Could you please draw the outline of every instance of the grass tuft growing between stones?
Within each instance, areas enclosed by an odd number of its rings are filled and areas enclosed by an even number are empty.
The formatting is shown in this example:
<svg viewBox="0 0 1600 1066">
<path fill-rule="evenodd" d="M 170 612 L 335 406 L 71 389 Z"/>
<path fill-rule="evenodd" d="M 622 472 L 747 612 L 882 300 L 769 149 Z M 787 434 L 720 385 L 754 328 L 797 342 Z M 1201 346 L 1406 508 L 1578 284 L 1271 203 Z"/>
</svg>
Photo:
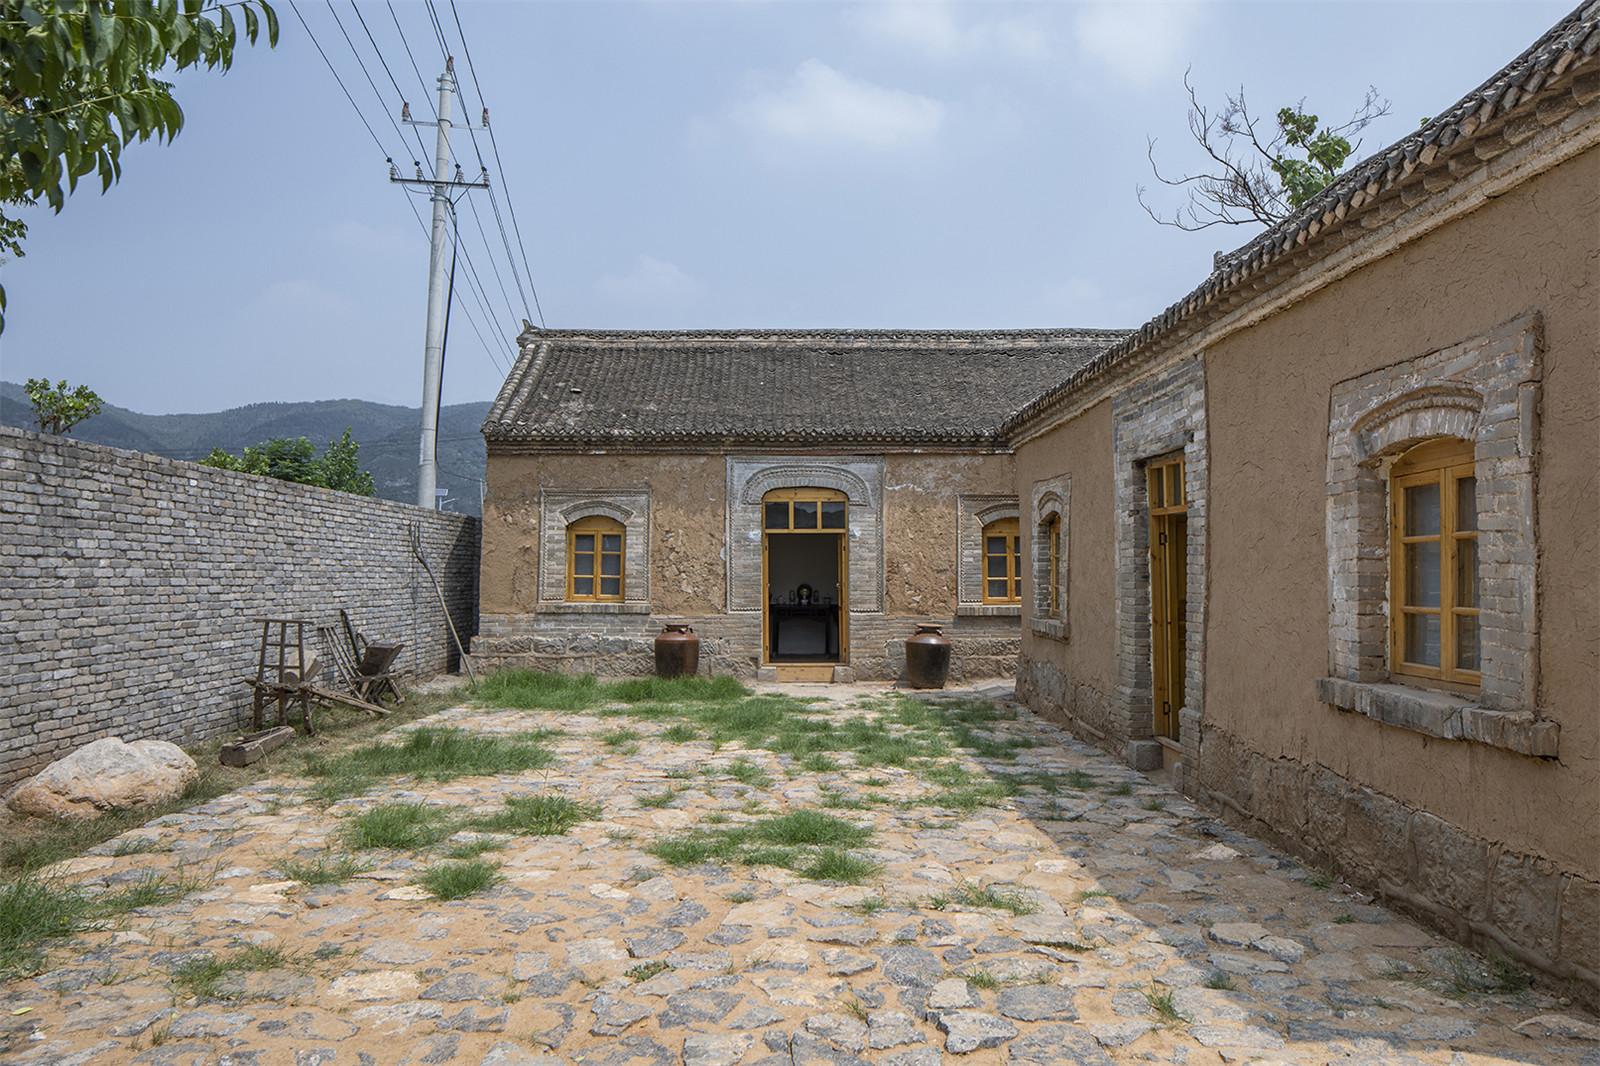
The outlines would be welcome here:
<svg viewBox="0 0 1600 1066">
<path fill-rule="evenodd" d="M 499 864 L 478 860 L 442 862 L 430 868 L 416 879 L 416 883 L 442 902 L 463 898 L 490 887 L 501 880 Z"/>
<path fill-rule="evenodd" d="M 225 979 L 233 975 L 271 970 L 296 965 L 298 960 L 281 947 L 249 944 L 228 955 L 209 955 L 188 961 L 180 965 L 172 972 L 171 979 L 175 986 L 202 1000 L 209 999 L 228 1000 L 245 998 L 245 994 L 236 987 L 226 987 Z"/>
<path fill-rule="evenodd" d="M 128 886 L 96 897 L 93 902 L 96 910 L 107 915 L 174 902 L 199 889 L 206 882 L 200 877 L 186 874 L 180 869 L 171 880 L 156 871 L 147 871 L 139 880 Z"/>
<path fill-rule="evenodd" d="M 756 823 L 750 828 L 756 838 L 769 843 L 784 845 L 852 846 L 861 844 L 872 837 L 872 830 L 819 811 L 801 809 L 782 816 Z"/>
<path fill-rule="evenodd" d="M 753 692 L 734 677 L 722 675 L 714 677 L 681 677 L 669 680 L 656 677 L 632 678 L 603 686 L 603 691 L 609 699 L 629 704 L 695 702 L 708 703 L 724 703 L 753 696 Z"/>
<path fill-rule="evenodd" d="M 601 808 L 596 804 L 585 804 L 557 794 L 523 797 L 510 797 L 505 800 L 506 809 L 493 815 L 477 816 L 467 820 L 466 827 L 474 830 L 522 835 L 563 835 L 577 824 L 599 816 Z"/>
<path fill-rule="evenodd" d="M 812 860 L 797 871 L 809 879 L 817 881 L 833 881 L 856 884 L 876 876 L 882 869 L 882 865 L 838 849 L 826 848 L 816 854 Z"/>
<path fill-rule="evenodd" d="M 1017 889 L 1001 890 L 991 886 L 976 885 L 969 882 L 962 882 L 954 886 L 948 894 L 949 901 L 964 906 L 1006 910 L 1018 916 L 1036 913 L 1039 909 L 1038 903 L 1029 895 Z"/>
<path fill-rule="evenodd" d="M 510 670 L 492 674 L 480 680 L 469 689 L 472 698 L 488 706 L 530 710 L 580 711 L 594 708 L 605 701 L 599 683 L 590 675 L 573 676 L 526 670 Z"/>
<path fill-rule="evenodd" d="M 431 845 L 453 834 L 455 827 L 442 809 L 418 803 L 380 805 L 350 817 L 345 824 L 344 839 L 353 849 L 383 848 L 399 850 L 411 850 Z"/>
<path fill-rule="evenodd" d="M 315 792 L 319 798 L 327 801 L 364 792 L 383 778 L 408 776 L 433 781 L 444 781 L 465 776 L 485 776 L 520 772 L 548 765 L 555 757 L 532 736 L 504 737 L 473 733 L 455 728 L 422 727 L 411 732 L 401 744 L 376 742 L 330 755 L 313 755 L 306 759 L 306 774 L 321 779 Z"/>
<path fill-rule="evenodd" d="M 272 869 L 287 879 L 297 881 L 307 886 L 315 886 L 343 883 L 374 868 L 373 864 L 346 856 L 333 857 L 324 855 L 310 861 L 293 858 L 280 859 L 273 864 Z"/>
<path fill-rule="evenodd" d="M 73 934 L 94 906 L 77 886 L 25 874 L 0 889 L 0 974 L 10 975 L 36 973 L 45 957 L 40 945 Z"/>
<path fill-rule="evenodd" d="M 834 880 L 855 883 L 876 873 L 881 867 L 841 849 L 869 841 L 871 830 L 817 810 L 799 810 L 780 816 L 738 826 L 705 828 L 660 839 L 643 849 L 673 866 L 688 866 L 714 862 L 780 866 L 815 880 Z"/>
</svg>

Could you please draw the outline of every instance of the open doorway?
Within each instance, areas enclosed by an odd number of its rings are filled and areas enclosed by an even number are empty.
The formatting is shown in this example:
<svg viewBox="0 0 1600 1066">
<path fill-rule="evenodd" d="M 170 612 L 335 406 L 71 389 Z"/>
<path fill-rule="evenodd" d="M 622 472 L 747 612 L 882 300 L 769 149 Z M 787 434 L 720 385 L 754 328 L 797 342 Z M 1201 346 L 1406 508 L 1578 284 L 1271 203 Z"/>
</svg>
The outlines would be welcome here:
<svg viewBox="0 0 1600 1066">
<path fill-rule="evenodd" d="M 837 490 L 817 488 L 774 489 L 763 497 L 763 653 L 767 663 L 843 663 L 848 661 L 847 497 Z"/>
</svg>

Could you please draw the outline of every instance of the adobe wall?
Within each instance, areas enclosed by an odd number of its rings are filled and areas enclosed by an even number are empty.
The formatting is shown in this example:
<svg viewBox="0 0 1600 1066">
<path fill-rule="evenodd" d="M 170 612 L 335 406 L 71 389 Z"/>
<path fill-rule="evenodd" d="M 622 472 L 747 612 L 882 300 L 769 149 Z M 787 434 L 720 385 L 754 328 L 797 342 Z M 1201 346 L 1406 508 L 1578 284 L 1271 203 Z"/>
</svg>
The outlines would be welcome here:
<svg viewBox="0 0 1600 1066">
<path fill-rule="evenodd" d="M 462 641 L 470 641 L 476 622 L 477 519 L 0 426 L 0 650 L 0 788 L 95 739 L 110 736 L 191 744 L 250 728 L 251 690 L 236 680 L 255 671 L 260 631 L 256 616 L 296 617 L 327 626 L 344 606 L 367 637 L 406 644 L 396 665 L 402 675 L 429 676 L 454 668 L 458 657 L 433 584 L 410 550 L 410 529 L 418 529 L 426 557 L 442 585 Z M 308 654 L 318 651 L 315 629 L 307 626 Z"/>
<path fill-rule="evenodd" d="M 1063 723 L 1099 743 L 1112 745 L 1115 688 L 1117 683 L 1117 553 L 1112 454 L 1112 403 L 1104 400 L 1071 421 L 1020 447 L 1016 457 L 1018 494 L 1031 498 L 1036 487 L 1065 485 L 1069 490 L 1066 553 L 1067 623 L 1063 631 L 1023 621 L 1017 683 L 1018 698 L 1035 711 Z M 1026 517 L 1022 524 L 1025 556 L 1034 558 L 1037 521 Z M 1030 566 L 1025 577 L 1023 602 L 1034 603 L 1037 581 Z"/>
<path fill-rule="evenodd" d="M 1477 942 L 1495 942 L 1526 963 L 1600 987 L 1600 560 L 1596 532 L 1600 394 L 1600 151 L 1590 150 L 1249 328 L 1226 337 L 1206 352 L 1211 463 L 1210 619 L 1206 635 L 1207 687 L 1198 779 L 1203 789 L 1267 830 Z M 1537 681 L 1531 714 L 1560 727 L 1558 752 L 1549 758 L 1473 740 L 1446 739 L 1386 724 L 1319 701 L 1315 682 L 1330 675 L 1328 506 L 1330 396 L 1339 383 L 1477 338 L 1524 317 L 1542 323 L 1541 378 L 1523 425 L 1533 448 L 1537 613 L 1517 639 L 1534 657 Z M 1479 461 L 1513 453 L 1479 446 Z M 1486 574 L 1503 561 L 1485 556 Z"/>
<path fill-rule="evenodd" d="M 896 680 L 904 671 L 904 642 L 919 621 L 941 623 L 952 642 L 951 679 L 956 682 L 1013 674 L 1018 650 L 1018 609 L 978 607 L 959 591 L 965 571 L 978 564 L 961 539 L 972 540 L 971 511 L 1009 497 L 1013 468 L 1010 454 L 824 455 L 489 455 L 485 506 L 481 628 L 473 659 L 489 669 L 513 667 L 632 676 L 653 671 L 653 640 L 667 622 L 689 622 L 701 638 L 701 671 L 753 678 L 761 657 L 759 500 L 766 487 L 820 483 L 833 476 L 850 492 L 850 565 L 849 666 L 859 680 Z M 623 503 L 630 512 L 628 554 L 648 566 L 648 585 L 641 589 L 630 566 L 623 604 L 567 605 L 559 580 L 565 549 L 561 510 L 549 501 L 581 500 L 589 494 Z"/>
</svg>

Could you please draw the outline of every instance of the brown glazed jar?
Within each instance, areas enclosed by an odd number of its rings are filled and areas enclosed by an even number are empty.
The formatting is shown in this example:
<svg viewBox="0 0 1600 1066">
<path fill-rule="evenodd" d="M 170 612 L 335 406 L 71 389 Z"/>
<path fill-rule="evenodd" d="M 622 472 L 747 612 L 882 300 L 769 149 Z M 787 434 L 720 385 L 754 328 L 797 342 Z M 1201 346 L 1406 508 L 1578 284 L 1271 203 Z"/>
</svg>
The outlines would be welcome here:
<svg viewBox="0 0 1600 1066">
<path fill-rule="evenodd" d="M 662 633 L 655 638 L 655 666 L 657 676 L 668 679 L 684 676 L 694 676 L 698 671 L 699 638 L 687 624 L 667 624 Z"/>
<path fill-rule="evenodd" d="M 906 665 L 908 681 L 912 688 L 925 689 L 942 689 L 946 682 L 951 652 L 950 641 L 942 633 L 942 626 L 934 624 L 918 624 L 916 634 L 907 639 L 905 646 Z"/>
</svg>

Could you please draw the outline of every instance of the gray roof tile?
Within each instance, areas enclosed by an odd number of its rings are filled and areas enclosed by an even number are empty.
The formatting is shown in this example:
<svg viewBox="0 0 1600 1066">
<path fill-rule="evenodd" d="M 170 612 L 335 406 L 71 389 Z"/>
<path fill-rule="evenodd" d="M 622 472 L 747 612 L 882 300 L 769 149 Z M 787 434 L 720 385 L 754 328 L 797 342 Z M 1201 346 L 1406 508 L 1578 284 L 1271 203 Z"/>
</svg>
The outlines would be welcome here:
<svg viewBox="0 0 1600 1066">
<path fill-rule="evenodd" d="M 556 331 L 529 329 L 519 339 L 523 351 L 483 425 L 489 442 L 543 444 L 629 443 L 719 445 L 795 443 L 991 444 L 1004 419 L 1124 336 L 1124 331 L 1078 330 L 980 332 L 882 331 L 711 331 L 687 332 Z"/>
</svg>

